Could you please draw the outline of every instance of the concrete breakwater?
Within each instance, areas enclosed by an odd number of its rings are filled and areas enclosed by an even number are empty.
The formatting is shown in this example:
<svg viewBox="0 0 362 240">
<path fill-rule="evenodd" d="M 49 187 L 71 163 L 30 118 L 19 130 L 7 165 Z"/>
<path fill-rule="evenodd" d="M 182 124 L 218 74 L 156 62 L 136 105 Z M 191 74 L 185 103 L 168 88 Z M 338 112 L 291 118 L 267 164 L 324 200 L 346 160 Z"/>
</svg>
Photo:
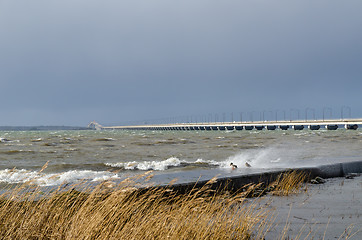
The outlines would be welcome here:
<svg viewBox="0 0 362 240">
<path fill-rule="evenodd" d="M 307 175 L 309 179 L 313 179 L 317 177 L 326 178 L 345 177 L 352 174 L 358 174 L 362 173 L 362 161 L 357 161 L 353 162 L 348 162 L 311 167 L 288 169 L 281 170 L 262 173 L 258 173 L 231 177 L 219 178 L 210 184 L 211 189 L 220 190 L 237 191 L 247 184 L 254 183 L 263 183 L 267 185 L 271 183 L 277 179 L 280 174 L 286 173 L 294 170 L 298 172 L 303 172 Z M 189 191 L 194 188 L 200 188 L 206 184 L 207 184 L 209 180 L 205 180 L 205 181 L 177 184 L 168 187 L 177 192 L 184 193 Z"/>
<path fill-rule="evenodd" d="M 253 130 L 289 130 L 287 129 L 300 130 L 306 129 L 315 130 L 323 129 L 330 130 L 335 130 L 342 128 L 350 130 L 354 130 L 358 129 L 359 125 L 362 125 L 362 119 L 336 119 L 332 120 L 307 120 L 303 121 L 299 120 L 287 121 L 266 121 L 244 122 L 236 122 L 192 123 L 181 123 L 165 124 L 151 125 L 121 126 L 104 126 L 94 121 L 89 124 L 87 128 L 98 130 L 108 130 L 106 129 L 115 130 L 146 130 L 169 131 L 214 131 Z"/>
</svg>

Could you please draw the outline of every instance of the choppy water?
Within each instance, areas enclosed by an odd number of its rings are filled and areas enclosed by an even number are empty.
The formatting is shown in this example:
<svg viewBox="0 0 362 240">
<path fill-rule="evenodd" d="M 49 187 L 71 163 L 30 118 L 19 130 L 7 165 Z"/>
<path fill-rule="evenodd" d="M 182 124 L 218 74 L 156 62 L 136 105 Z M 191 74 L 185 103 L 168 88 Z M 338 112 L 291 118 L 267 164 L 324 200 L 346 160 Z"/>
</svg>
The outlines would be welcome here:
<svg viewBox="0 0 362 240">
<path fill-rule="evenodd" d="M 362 134 L 361 130 L 353 131 L 342 130 L 330 131 L 325 130 L 315 131 L 306 130 L 300 131 L 289 130 L 285 131 L 206 131 L 192 131 L 188 132 L 176 131 L 18 131 L 0 132 L 0 186 L 23 183 L 30 181 L 34 184 L 42 186 L 55 186 L 66 183 L 75 183 L 81 180 L 96 182 L 107 180 L 118 181 L 127 177 L 153 170 L 155 183 L 166 183 L 175 178 L 181 182 L 194 181 L 200 178 L 208 178 L 216 175 L 223 176 L 239 175 L 254 172 L 267 171 L 273 169 L 319 165 L 339 162 L 360 161 L 362 157 Z M 239 167 L 235 170 L 231 170 L 230 166 L 231 161 Z M 41 168 L 48 162 L 47 168 L 40 172 Z M 251 168 L 245 167 L 245 162 L 251 163 Z"/>
</svg>

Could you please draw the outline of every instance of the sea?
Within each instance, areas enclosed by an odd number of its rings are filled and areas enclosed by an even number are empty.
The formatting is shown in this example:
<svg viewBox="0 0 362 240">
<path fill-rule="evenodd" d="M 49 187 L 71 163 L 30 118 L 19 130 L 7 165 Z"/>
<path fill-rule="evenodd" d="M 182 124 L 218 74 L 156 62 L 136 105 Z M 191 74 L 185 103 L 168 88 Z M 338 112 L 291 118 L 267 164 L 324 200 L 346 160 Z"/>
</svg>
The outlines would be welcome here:
<svg viewBox="0 0 362 240">
<path fill-rule="evenodd" d="M 310 167 L 343 162 L 362 161 L 362 131 L 339 129 L 334 131 L 325 129 L 316 131 L 308 130 L 298 131 L 294 130 L 230 131 L 176 131 L 86 130 L 52 130 L 0 131 L 0 188 L 30 183 L 29 184 L 41 187 L 55 187 L 86 182 L 95 185 L 106 181 L 116 183 L 139 176 L 147 174 L 149 178 L 147 184 L 162 185 L 171 183 L 186 183 L 210 179 L 214 177 L 226 177 L 301 167 Z M 237 165 L 236 169 L 231 168 L 230 163 Z M 246 163 L 252 166 L 247 168 Z"/>
</svg>

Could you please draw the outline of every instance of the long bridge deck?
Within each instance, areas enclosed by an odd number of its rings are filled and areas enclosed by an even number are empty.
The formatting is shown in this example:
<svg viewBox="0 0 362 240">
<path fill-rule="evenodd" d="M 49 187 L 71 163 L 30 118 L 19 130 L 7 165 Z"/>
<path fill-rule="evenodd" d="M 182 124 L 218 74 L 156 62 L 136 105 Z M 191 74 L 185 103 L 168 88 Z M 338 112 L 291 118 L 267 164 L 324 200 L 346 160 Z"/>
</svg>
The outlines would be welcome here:
<svg viewBox="0 0 362 240">
<path fill-rule="evenodd" d="M 312 130 L 318 130 L 322 128 L 330 130 L 335 130 L 339 128 L 342 128 L 354 130 L 358 129 L 359 125 L 362 125 L 362 119 L 339 119 L 317 120 L 302 120 L 280 121 L 273 121 L 233 122 L 218 122 L 196 123 L 176 123 L 164 124 L 142 125 L 120 126 L 103 126 L 94 121 L 87 126 L 92 129 L 103 130 L 109 129 L 130 130 L 181 130 L 185 131 L 196 130 L 216 131 L 223 130 L 254 130 L 261 130 L 265 129 L 270 130 L 277 130 L 275 129 L 286 130 L 291 129 L 298 130 L 302 130 L 306 128 Z"/>
</svg>

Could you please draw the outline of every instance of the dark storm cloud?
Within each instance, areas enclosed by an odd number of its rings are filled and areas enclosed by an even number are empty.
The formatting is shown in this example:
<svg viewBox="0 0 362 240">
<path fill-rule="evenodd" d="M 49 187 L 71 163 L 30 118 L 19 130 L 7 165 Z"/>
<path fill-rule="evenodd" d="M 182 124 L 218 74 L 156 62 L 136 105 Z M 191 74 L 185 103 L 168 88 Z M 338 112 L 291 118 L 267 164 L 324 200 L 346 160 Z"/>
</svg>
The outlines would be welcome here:
<svg viewBox="0 0 362 240">
<path fill-rule="evenodd" d="M 362 5 L 360 1 L 236 1 L 89 1 L 82 0 L 68 1 L 37 1 L 0 1 L 0 76 L 2 101 L 0 105 L 5 117 L 0 121 L 0 125 L 25 124 L 84 124 L 94 119 L 104 122 L 112 122 L 201 113 L 282 109 L 349 105 L 357 110 L 361 108 L 359 101 L 362 72 L 360 65 L 362 58 L 362 19 L 361 15 Z"/>
</svg>

